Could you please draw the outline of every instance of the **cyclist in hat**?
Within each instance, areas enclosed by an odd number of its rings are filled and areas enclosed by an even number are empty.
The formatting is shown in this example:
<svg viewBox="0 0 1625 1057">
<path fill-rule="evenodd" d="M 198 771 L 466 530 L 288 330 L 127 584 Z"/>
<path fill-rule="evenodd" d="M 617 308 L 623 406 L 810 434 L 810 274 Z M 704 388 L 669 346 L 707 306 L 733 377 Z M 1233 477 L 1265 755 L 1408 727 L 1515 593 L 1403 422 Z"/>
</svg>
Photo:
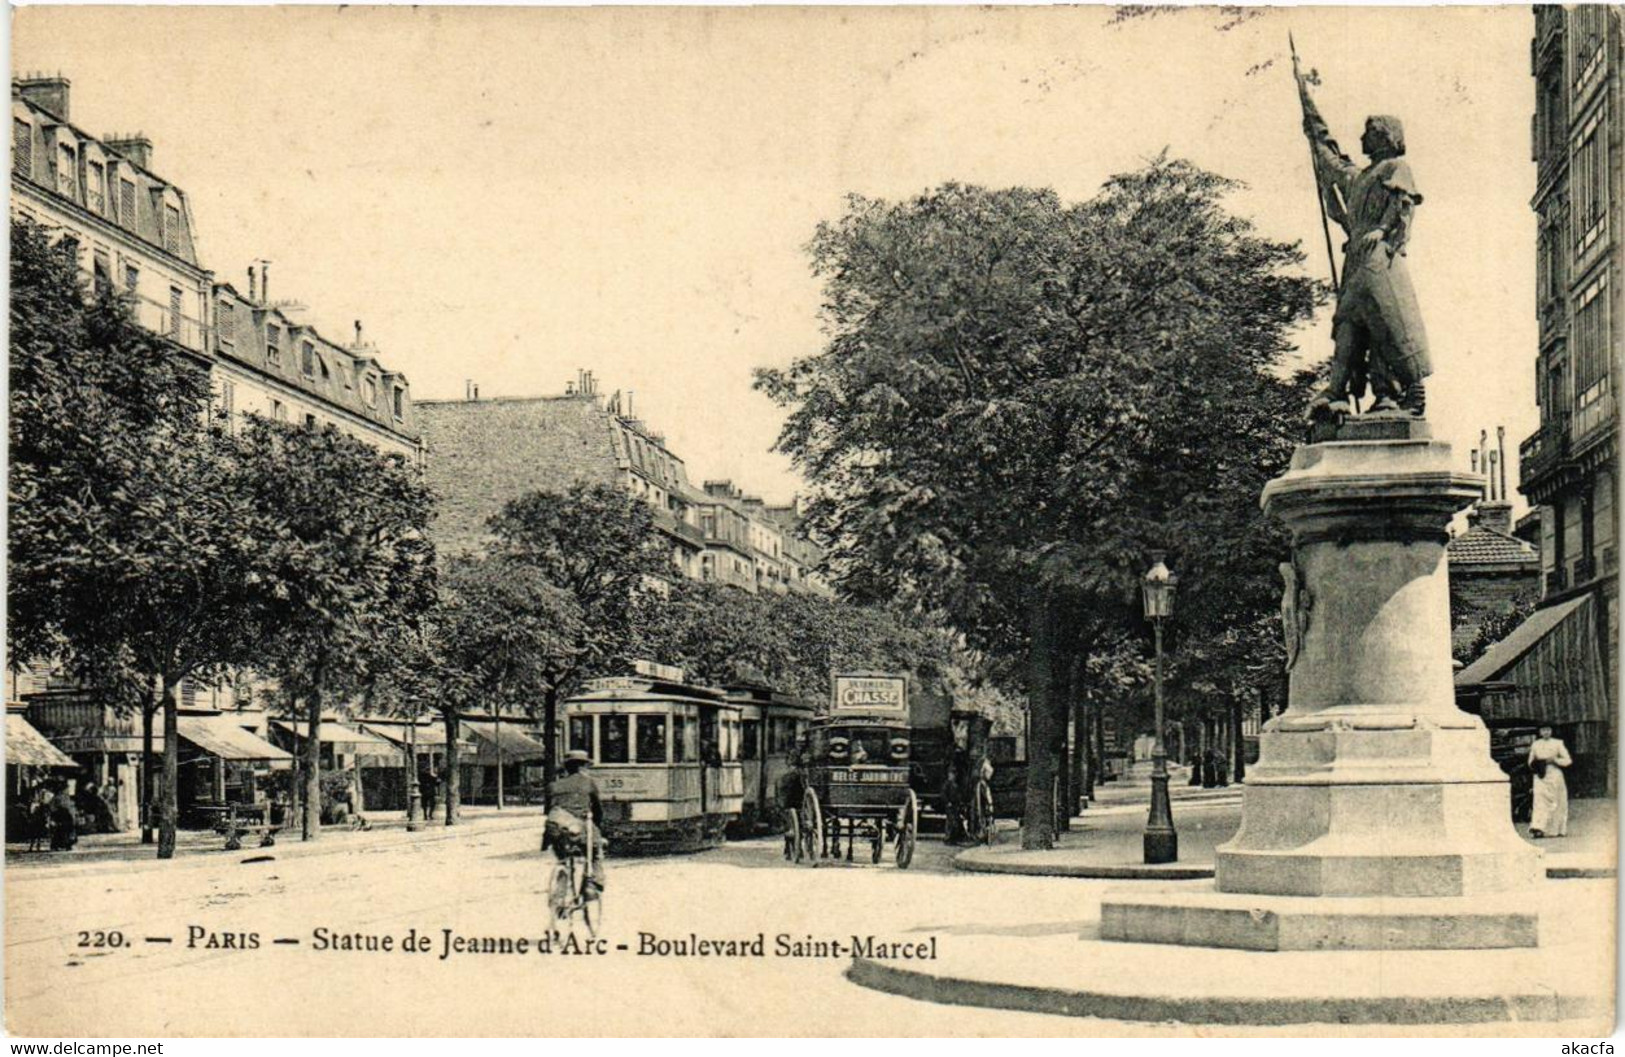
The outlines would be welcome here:
<svg viewBox="0 0 1625 1057">
<path fill-rule="evenodd" d="M 583 750 L 571 750 L 564 755 L 565 774 L 549 785 L 550 808 L 547 815 L 542 849 L 552 848 L 556 857 L 563 859 L 567 853 L 584 853 L 586 840 L 593 840 L 592 868 L 587 882 L 601 892 L 604 887 L 604 845 L 600 831 L 603 815 L 599 786 L 587 772 L 591 762 L 590 756 Z"/>
</svg>

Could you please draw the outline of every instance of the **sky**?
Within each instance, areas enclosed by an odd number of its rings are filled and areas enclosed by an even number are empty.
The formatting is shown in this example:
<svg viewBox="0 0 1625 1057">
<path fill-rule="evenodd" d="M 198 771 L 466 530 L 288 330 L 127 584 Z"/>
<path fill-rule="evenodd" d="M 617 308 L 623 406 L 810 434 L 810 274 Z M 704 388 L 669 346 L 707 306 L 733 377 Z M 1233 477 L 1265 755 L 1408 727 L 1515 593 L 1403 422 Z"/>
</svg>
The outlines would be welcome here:
<svg viewBox="0 0 1625 1057">
<path fill-rule="evenodd" d="M 687 463 L 691 480 L 727 478 L 775 502 L 803 487 L 786 457 L 770 452 L 786 413 L 752 389 L 752 371 L 818 352 L 820 289 L 804 249 L 819 221 L 839 217 L 847 193 L 898 199 L 950 180 L 993 187 L 1045 184 L 1069 200 L 1090 198 L 1105 180 L 1166 150 L 1247 185 L 1230 202 L 1270 237 L 1303 241 L 1308 272 L 1325 275 L 1326 255 L 1287 53 L 1287 31 L 1324 82 L 1316 97 L 1336 136 L 1353 149 L 1367 113 L 1400 115 L 1423 201 L 1411 239 L 1410 265 L 1434 352 L 1428 417 L 1464 470 L 1481 431 L 1504 425 L 1515 501 L 1517 444 L 1539 424 L 1534 398 L 1536 331 L 1529 8 L 1169 9 L 1122 19 L 1106 8 L 751 8 L 685 9 L 24 7 L 13 11 L 13 70 L 60 72 L 72 81 L 72 120 L 93 134 L 142 130 L 154 141 L 153 170 L 189 193 L 204 264 L 241 287 L 253 259 L 271 259 L 271 297 L 306 303 L 310 322 L 340 341 L 360 319 L 387 366 L 407 373 L 416 399 L 458 398 L 472 379 L 485 397 L 558 394 L 579 368 L 593 369 L 603 391 L 632 390 L 634 409 Z M 1303 356 L 1330 356 L 1330 308 L 1303 335 Z"/>
</svg>

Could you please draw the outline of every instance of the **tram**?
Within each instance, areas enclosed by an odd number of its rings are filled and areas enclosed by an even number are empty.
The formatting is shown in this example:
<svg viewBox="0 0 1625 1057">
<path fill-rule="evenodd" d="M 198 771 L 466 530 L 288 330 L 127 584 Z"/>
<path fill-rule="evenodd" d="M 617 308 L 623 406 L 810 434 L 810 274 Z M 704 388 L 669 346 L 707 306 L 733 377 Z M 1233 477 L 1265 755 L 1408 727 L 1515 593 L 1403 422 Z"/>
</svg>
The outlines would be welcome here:
<svg viewBox="0 0 1625 1057">
<path fill-rule="evenodd" d="M 721 689 L 688 684 L 681 669 L 639 662 L 637 675 L 589 680 L 581 693 L 564 702 L 568 748 L 588 752 L 603 800 L 604 836 L 613 852 L 694 850 L 720 843 L 726 827 L 738 820 L 744 803 L 744 773 L 740 758 L 742 706 L 728 701 Z"/>
<path fill-rule="evenodd" d="M 775 797 L 780 781 L 793 768 L 792 755 L 798 740 L 803 740 L 816 711 L 811 705 L 758 682 L 740 681 L 725 687 L 726 701 L 741 708 L 741 730 L 740 753 L 743 777 L 743 804 L 740 818 L 731 829 L 742 836 L 783 827 Z"/>
</svg>

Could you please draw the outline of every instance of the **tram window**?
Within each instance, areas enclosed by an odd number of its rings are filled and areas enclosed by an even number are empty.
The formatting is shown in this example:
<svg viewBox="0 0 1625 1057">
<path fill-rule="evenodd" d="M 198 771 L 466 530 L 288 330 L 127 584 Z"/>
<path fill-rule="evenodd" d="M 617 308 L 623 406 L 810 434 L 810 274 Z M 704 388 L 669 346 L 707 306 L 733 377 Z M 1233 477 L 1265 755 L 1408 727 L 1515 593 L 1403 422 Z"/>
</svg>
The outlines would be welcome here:
<svg viewBox="0 0 1625 1057">
<path fill-rule="evenodd" d="M 741 721 L 737 719 L 729 719 L 727 723 L 728 742 L 724 758 L 729 761 L 739 761 L 741 754 Z"/>
<path fill-rule="evenodd" d="M 745 760 L 754 760 L 759 758 L 760 721 L 752 720 L 747 720 L 742 722 L 741 758 Z"/>
<path fill-rule="evenodd" d="M 674 721 L 674 759 L 678 762 L 695 762 L 698 758 L 697 725 L 693 717 L 683 716 L 675 716 Z"/>
<path fill-rule="evenodd" d="M 608 715 L 600 717 L 601 752 L 600 763 L 627 763 L 629 759 L 629 717 L 622 715 Z"/>
<path fill-rule="evenodd" d="M 574 716 L 569 718 L 569 750 L 576 750 L 585 751 L 590 757 L 597 758 L 594 754 L 593 722 L 595 717 L 591 716 Z"/>
<path fill-rule="evenodd" d="M 639 715 L 636 724 L 636 763 L 663 763 L 667 762 L 666 745 L 666 717 L 662 715 Z"/>
</svg>

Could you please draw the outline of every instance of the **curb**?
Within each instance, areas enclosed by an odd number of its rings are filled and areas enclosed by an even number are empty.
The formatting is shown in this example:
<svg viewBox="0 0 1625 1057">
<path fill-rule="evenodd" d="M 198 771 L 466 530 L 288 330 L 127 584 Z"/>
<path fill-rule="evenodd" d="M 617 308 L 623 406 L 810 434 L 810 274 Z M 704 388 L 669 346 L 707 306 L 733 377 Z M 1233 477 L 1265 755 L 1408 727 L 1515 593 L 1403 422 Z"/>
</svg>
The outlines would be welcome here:
<svg viewBox="0 0 1625 1057">
<path fill-rule="evenodd" d="M 972 850 L 956 855 L 951 862 L 956 870 L 978 873 L 1125 880 L 1151 880 L 1164 881 L 1212 879 L 1215 871 L 1213 865 L 1190 865 L 1152 866 L 1137 864 L 1103 864 L 1071 863 L 1039 864 L 1016 862 L 1001 862 L 994 858 L 981 858 Z"/>
<path fill-rule="evenodd" d="M 506 832 L 541 825 L 544 816 L 536 815 L 491 820 L 494 825 L 481 820 L 464 820 L 452 827 L 437 825 L 437 830 L 413 834 L 392 826 L 385 830 L 392 838 L 351 844 L 343 839 L 309 842 L 293 839 L 265 848 L 247 845 L 235 852 L 227 852 L 218 847 L 196 847 L 171 859 L 161 860 L 149 855 L 75 863 L 70 860 L 33 866 L 5 865 L 4 876 L 6 884 L 43 879 L 149 870 L 181 864 L 236 861 L 240 865 L 262 857 L 297 859 L 349 852 L 356 853 L 450 840 L 470 835 Z"/>
<path fill-rule="evenodd" d="M 1167 881 L 1212 879 L 1216 875 L 1212 864 L 1177 865 L 1160 867 L 1135 864 L 1117 864 L 1000 862 L 995 858 L 983 858 L 976 855 L 977 848 L 956 855 L 950 862 L 956 870 L 975 873 L 1113 880 L 1156 880 Z M 1612 866 L 1548 865 L 1545 869 L 1545 878 L 1553 880 L 1582 879 L 1607 879 L 1617 877 L 1617 868 Z"/>
<path fill-rule="evenodd" d="M 1399 1024 L 1422 1025 L 1515 1022 L 1556 1023 L 1609 1016 L 1612 1007 L 1606 996 L 1559 995 L 1548 992 L 1493 996 L 1489 995 L 1421 997 L 1387 996 L 1370 998 L 1233 996 L 1159 997 L 1080 989 L 1076 990 L 945 977 L 856 958 L 844 974 L 853 984 L 884 993 L 934 1003 L 1124 1021 L 1253 1026 L 1277 1026 L 1307 1024 Z"/>
</svg>

